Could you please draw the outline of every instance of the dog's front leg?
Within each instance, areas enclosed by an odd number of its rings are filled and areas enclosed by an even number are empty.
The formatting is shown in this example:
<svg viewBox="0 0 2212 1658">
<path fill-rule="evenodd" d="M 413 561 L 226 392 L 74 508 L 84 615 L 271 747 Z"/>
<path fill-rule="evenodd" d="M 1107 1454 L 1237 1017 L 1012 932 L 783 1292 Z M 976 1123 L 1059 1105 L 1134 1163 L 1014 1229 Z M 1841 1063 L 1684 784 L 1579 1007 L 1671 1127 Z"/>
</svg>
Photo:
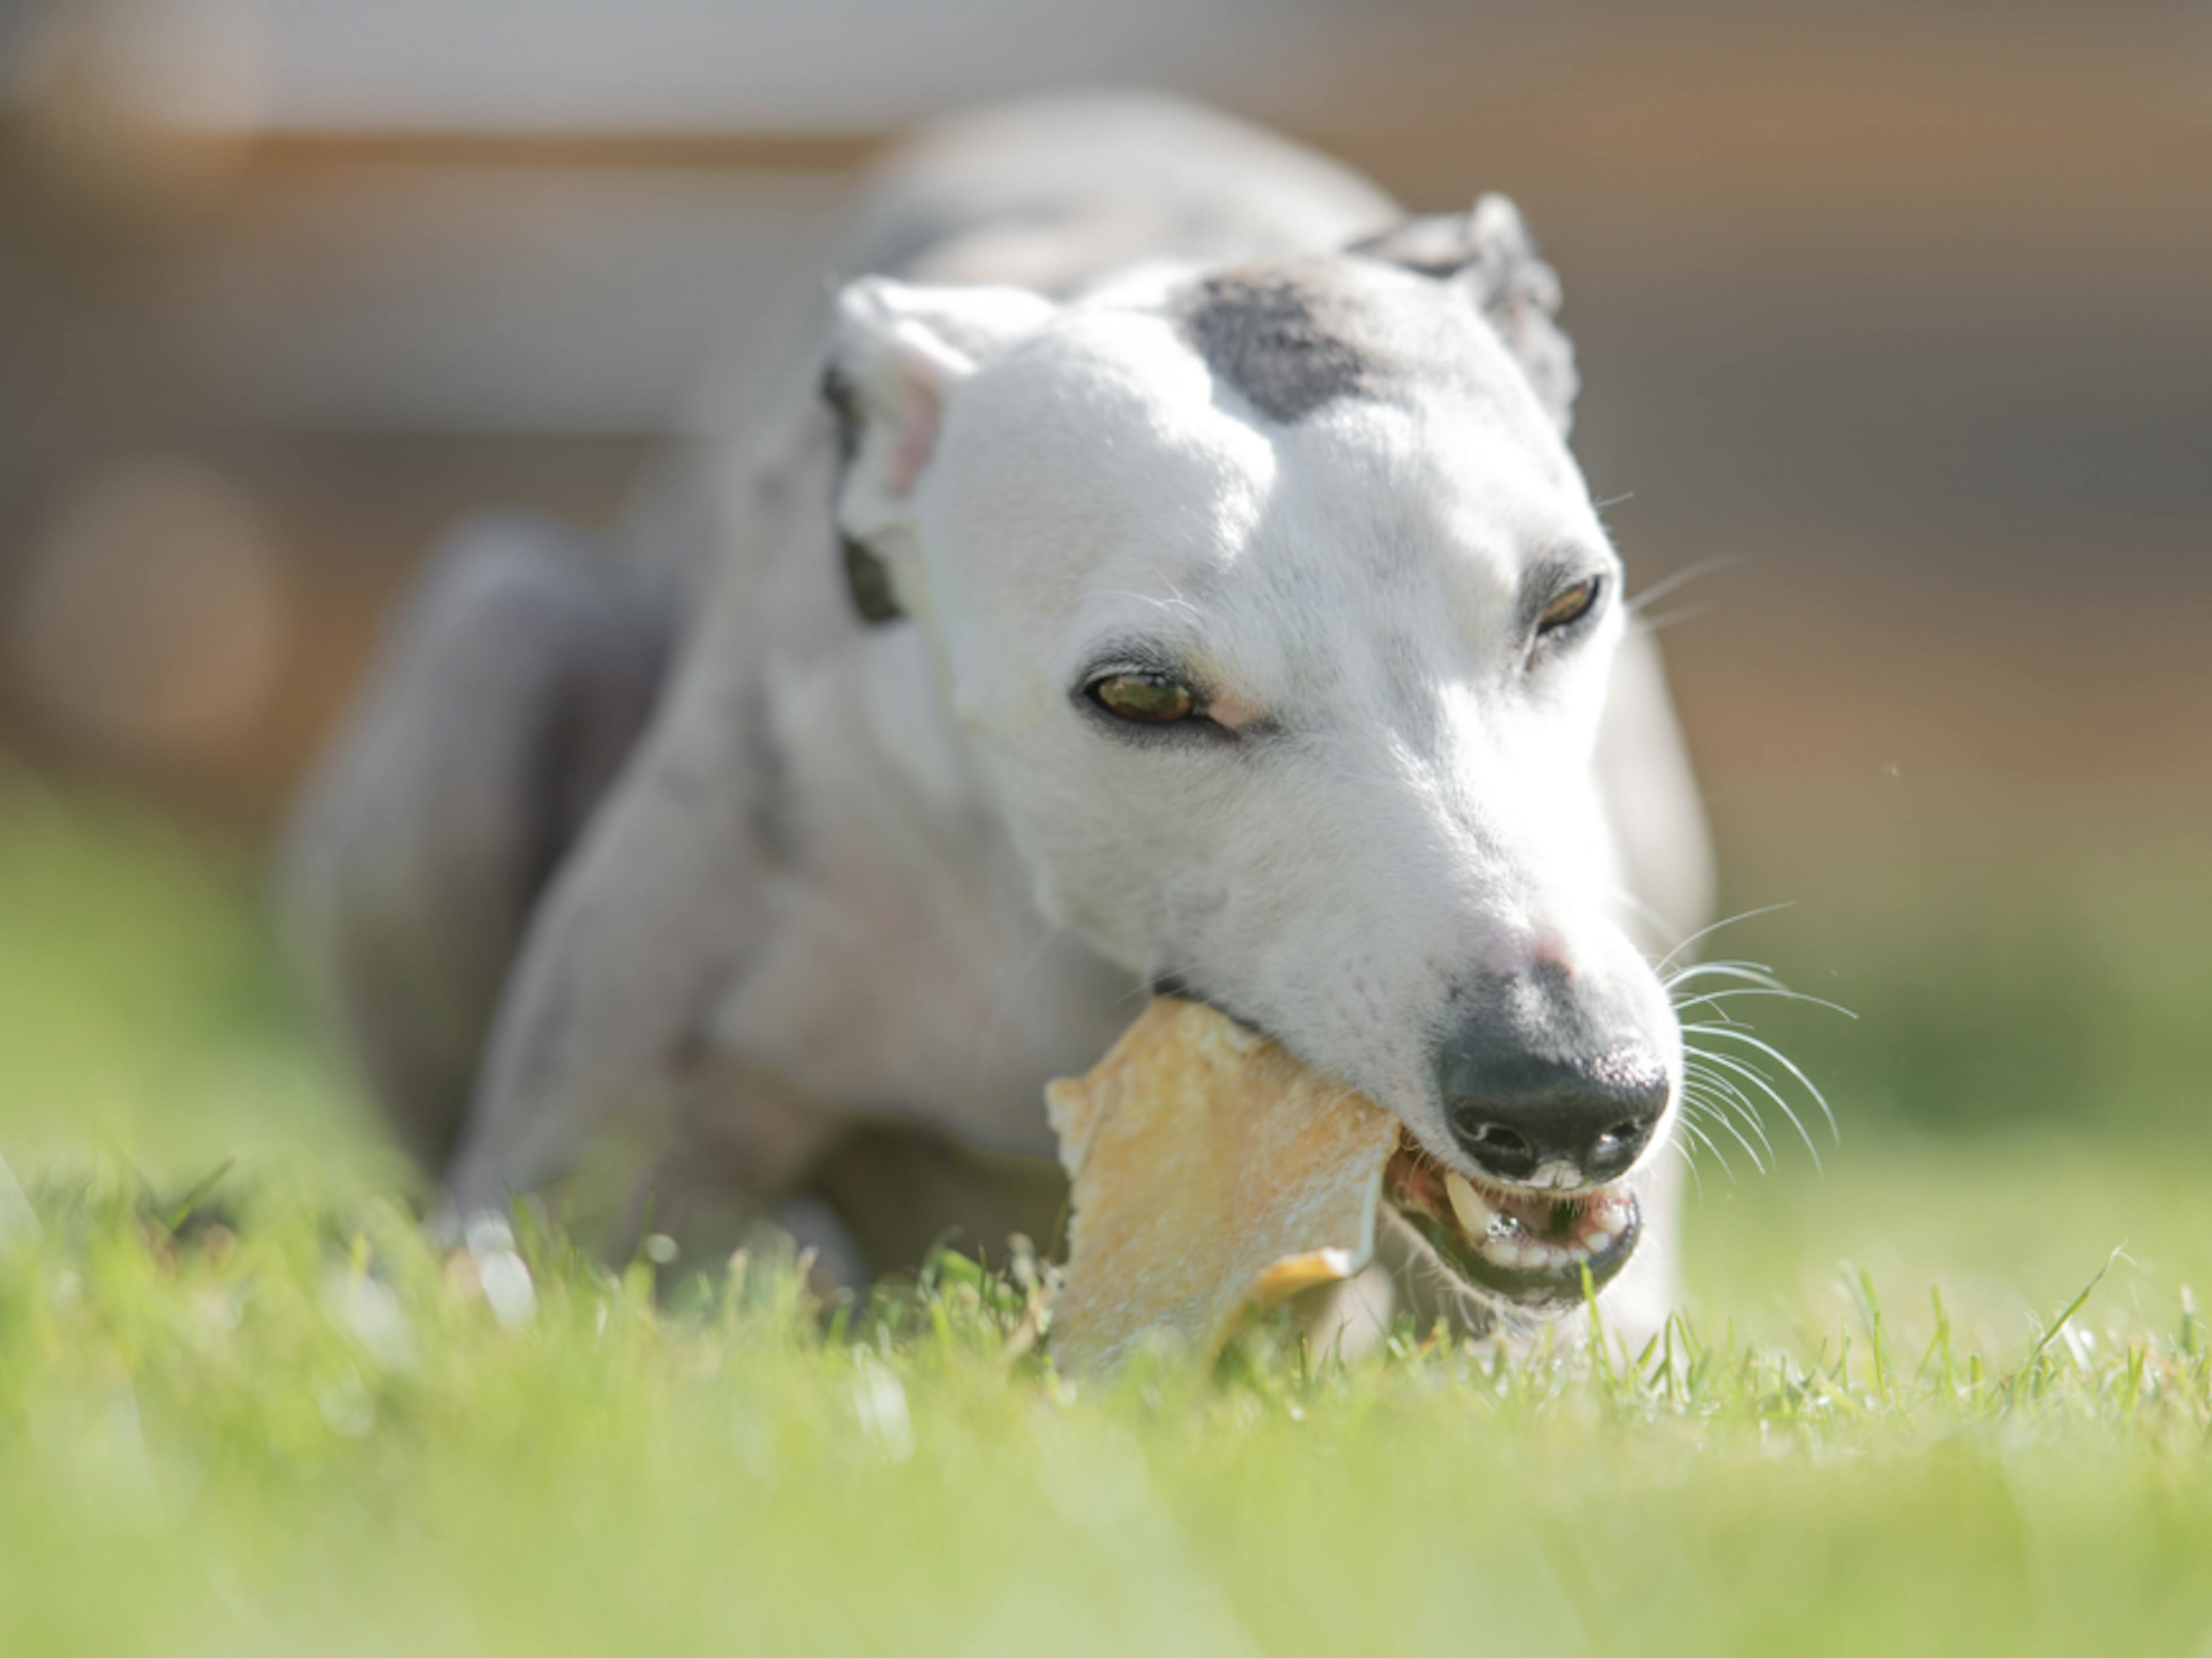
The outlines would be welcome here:
<svg viewBox="0 0 2212 1658">
<path fill-rule="evenodd" d="M 776 780 L 743 763 L 744 745 L 731 726 L 758 690 L 743 675 L 747 653 L 710 620 L 688 653 L 656 724 L 539 909 L 503 1001 L 477 1096 L 449 1180 L 451 1200 L 461 1217 L 501 1206 L 569 1171 L 618 1127 L 659 1141 L 699 1139 L 730 1182 L 765 1199 L 788 1184 L 840 1126 L 835 1110 L 716 1049 L 710 1033 L 714 1010 L 761 954 L 769 925 L 763 850 L 756 845 L 763 791 Z"/>
</svg>

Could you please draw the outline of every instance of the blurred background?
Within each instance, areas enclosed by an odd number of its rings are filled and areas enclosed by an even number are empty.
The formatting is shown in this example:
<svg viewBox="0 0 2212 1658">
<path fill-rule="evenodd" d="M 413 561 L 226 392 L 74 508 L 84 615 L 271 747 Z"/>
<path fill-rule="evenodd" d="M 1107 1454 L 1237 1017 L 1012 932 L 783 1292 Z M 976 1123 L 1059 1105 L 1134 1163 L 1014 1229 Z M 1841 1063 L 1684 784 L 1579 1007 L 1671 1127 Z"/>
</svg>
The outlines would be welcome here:
<svg viewBox="0 0 2212 1658">
<path fill-rule="evenodd" d="M 1442 0 L 0 0 L 0 1144 L 126 1119 L 199 1147 L 283 1118 L 358 1119 L 302 1035 L 254 913 L 258 854 L 301 766 L 355 683 L 386 605 L 446 521 L 488 503 L 533 506 L 603 527 L 640 471 L 678 444 L 730 429 L 800 344 L 864 165 L 904 125 L 969 100 L 1057 85 L 1142 82 L 1202 96 L 1327 148 L 1427 211 L 1509 191 L 1562 271 L 1585 381 L 1576 443 L 1638 587 L 1652 590 L 1718 830 L 1729 911 L 1787 904 L 1715 939 L 1861 1016 L 1783 1009 L 1760 1024 L 1826 1085 L 1846 1129 L 1824 1180 L 1784 1145 L 1773 1181 L 1705 1180 L 1711 1270 L 1788 1281 L 1794 1228 L 1912 1255 L 1959 1185 L 2009 1169 L 2018 1201 L 1961 1248 L 2018 1278 L 2035 1260 L 2037 1208 L 2151 1206 L 2141 1180 L 2190 1179 L 2176 1228 L 2212 1193 L 2191 1171 L 2212 1089 L 2212 12 L 2203 3 L 1509 4 Z"/>
</svg>

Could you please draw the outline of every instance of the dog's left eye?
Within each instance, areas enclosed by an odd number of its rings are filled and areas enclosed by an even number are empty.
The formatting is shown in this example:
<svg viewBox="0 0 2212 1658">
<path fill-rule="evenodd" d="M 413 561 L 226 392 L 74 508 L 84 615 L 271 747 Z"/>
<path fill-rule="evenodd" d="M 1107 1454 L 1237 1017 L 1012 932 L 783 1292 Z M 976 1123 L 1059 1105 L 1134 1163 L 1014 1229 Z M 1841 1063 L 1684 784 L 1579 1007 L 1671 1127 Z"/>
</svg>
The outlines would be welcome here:
<svg viewBox="0 0 2212 1658">
<path fill-rule="evenodd" d="M 1196 712 L 1197 698 L 1188 687 L 1164 676 L 1133 672 L 1113 674 L 1093 682 L 1086 689 L 1091 700 L 1114 717 L 1130 722 L 1152 725 L 1167 724 L 1188 719 Z"/>
<path fill-rule="evenodd" d="M 1592 577 L 1563 591 L 1551 600 L 1539 616 L 1537 632 L 1540 636 L 1553 633 L 1581 620 L 1589 613 L 1596 603 L 1601 589 L 1600 579 Z"/>
</svg>

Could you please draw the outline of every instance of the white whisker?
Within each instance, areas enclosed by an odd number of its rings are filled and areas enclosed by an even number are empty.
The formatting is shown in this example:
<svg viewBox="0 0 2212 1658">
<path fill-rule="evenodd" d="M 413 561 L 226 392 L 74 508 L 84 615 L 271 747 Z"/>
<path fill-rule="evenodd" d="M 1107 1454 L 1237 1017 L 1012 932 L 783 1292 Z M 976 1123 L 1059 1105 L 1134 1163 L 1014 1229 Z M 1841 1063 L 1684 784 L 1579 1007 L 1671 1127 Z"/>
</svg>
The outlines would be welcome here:
<svg viewBox="0 0 2212 1658">
<path fill-rule="evenodd" d="M 1775 1102 L 1790 1121 L 1808 1147 L 1817 1169 L 1823 1167 L 1818 1148 L 1799 1115 L 1762 1071 L 1731 1055 L 1702 1052 L 1698 1054 L 1698 1060 L 1707 1065 L 1720 1066 L 1747 1080 Z M 1718 1082 L 1723 1079 L 1709 1072 L 1703 1080 Z"/>
<path fill-rule="evenodd" d="M 1648 635 L 1656 634 L 1709 613 L 1714 608 L 1710 603 L 1699 602 L 1654 615 L 1638 611 L 1634 613 L 1632 625 L 1638 631 Z"/>
<path fill-rule="evenodd" d="M 1743 561 L 1732 556 L 1717 555 L 1696 562 L 1657 580 L 1627 600 L 1628 608 L 1634 612 L 1640 612 L 1652 602 L 1705 575 L 1741 564 Z"/>
<path fill-rule="evenodd" d="M 1713 961 L 1692 964 L 1668 975 L 1663 982 L 1669 990 L 1698 979 L 1717 977 L 1766 987 L 1779 987 L 1782 982 L 1766 964 L 1739 959 Z"/>
<path fill-rule="evenodd" d="M 1686 1103 L 1697 1103 L 1709 1114 L 1709 1120 L 1717 1121 L 1741 1139 L 1743 1136 L 1734 1127 L 1734 1120 L 1740 1115 L 1757 1136 L 1765 1152 L 1765 1161 L 1759 1163 L 1757 1152 L 1753 1154 L 1763 1174 L 1779 1163 L 1759 1114 L 1741 1100 L 1729 1101 L 1724 1095 L 1717 1098 L 1691 1091 L 1691 1084 L 1686 1082 L 1684 1094 Z"/>
<path fill-rule="evenodd" d="M 1663 975 L 1669 963 L 1692 945 L 1717 932 L 1746 920 L 1795 908 L 1795 901 L 1785 901 L 1745 911 L 1715 922 L 1686 938 L 1655 964 L 1655 970 Z"/>
<path fill-rule="evenodd" d="M 1765 1054 L 1786 1070 L 1811 1096 L 1820 1106 L 1835 1139 L 1840 1143 L 1840 1133 L 1832 1110 L 1824 1094 L 1797 1066 L 1771 1044 L 1738 1028 L 1730 1025 L 1684 1025 L 1684 1031 L 1717 1035 L 1741 1042 Z"/>
<path fill-rule="evenodd" d="M 1678 1137 L 1668 1140 L 1668 1149 L 1680 1157 L 1691 1175 L 1699 1199 L 1703 1198 L 1702 1175 L 1690 1150 Z"/>
<path fill-rule="evenodd" d="M 1732 1116 L 1702 1102 L 1691 1101 L 1686 1098 L 1686 1107 L 1693 1104 L 1698 1106 L 1704 1121 L 1728 1133 L 1743 1148 L 1756 1170 L 1762 1175 L 1768 1173 L 1768 1168 L 1759 1151 L 1736 1125 Z"/>
<path fill-rule="evenodd" d="M 1125 598 L 1150 606 L 1163 612 L 1182 615 L 1194 621 L 1203 621 L 1203 614 L 1194 604 L 1176 593 L 1165 598 L 1131 590 L 1108 590 L 1101 597 Z"/>
<path fill-rule="evenodd" d="M 1735 1177 L 1731 1166 L 1717 1145 L 1688 1115 L 1685 1114 L 1680 1120 L 1684 1131 L 1692 1136 L 1718 1161 L 1732 1183 L 1735 1183 Z"/>
<path fill-rule="evenodd" d="M 1784 987 L 1759 987 L 1704 993 L 1675 1004 L 1677 1010 L 1709 1004 L 1717 1004 L 1729 998 L 1761 997 L 1777 998 L 1832 1011 L 1855 1021 L 1858 1017 L 1854 1011 L 1830 1000 Z M 1716 1010 L 1724 1015 L 1724 1010 Z"/>
<path fill-rule="evenodd" d="M 1825 1175 L 1825 1161 L 1801 1116 L 1762 1073 L 1729 1055 L 1699 1054 L 1696 1058 L 1705 1066 L 1717 1064 L 1752 1081 L 1760 1091 L 1774 1102 L 1805 1145 L 1817 1172 Z M 1698 1072 L 1700 1083 L 1725 1090 L 1727 1095 L 1742 1102 L 1743 1108 L 1763 1118 L 1757 1102 L 1743 1092 L 1729 1077 L 1709 1069 Z"/>
</svg>

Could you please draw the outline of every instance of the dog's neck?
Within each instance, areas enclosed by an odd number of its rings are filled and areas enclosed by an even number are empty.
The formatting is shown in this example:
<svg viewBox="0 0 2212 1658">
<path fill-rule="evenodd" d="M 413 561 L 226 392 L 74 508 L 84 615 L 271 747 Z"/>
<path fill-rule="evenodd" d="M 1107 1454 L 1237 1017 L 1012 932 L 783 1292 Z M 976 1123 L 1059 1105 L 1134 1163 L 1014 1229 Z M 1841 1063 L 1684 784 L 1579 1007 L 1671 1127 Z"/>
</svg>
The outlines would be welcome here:
<svg viewBox="0 0 2212 1658">
<path fill-rule="evenodd" d="M 988 1147 L 1047 1152 L 1036 1078 L 1083 1070 L 1134 1012 L 1134 980 L 1042 915 L 1029 872 L 992 797 L 985 770 L 955 712 L 936 661 L 927 610 L 873 626 L 855 613 L 826 509 L 836 462 L 832 434 L 808 402 L 726 486 L 725 555 L 685 659 L 698 683 L 678 687 L 690 751 L 750 768 L 753 798 L 772 804 L 729 814 L 732 835 L 781 823 L 793 854 L 774 866 L 779 967 L 753 982 L 834 983 L 849 1036 L 837 1044 L 793 1044 L 781 999 L 742 997 L 732 1037 L 771 1054 L 797 1084 L 832 1098 L 883 1093 Z M 769 865 L 739 847 L 729 854 L 740 865 Z"/>
</svg>

